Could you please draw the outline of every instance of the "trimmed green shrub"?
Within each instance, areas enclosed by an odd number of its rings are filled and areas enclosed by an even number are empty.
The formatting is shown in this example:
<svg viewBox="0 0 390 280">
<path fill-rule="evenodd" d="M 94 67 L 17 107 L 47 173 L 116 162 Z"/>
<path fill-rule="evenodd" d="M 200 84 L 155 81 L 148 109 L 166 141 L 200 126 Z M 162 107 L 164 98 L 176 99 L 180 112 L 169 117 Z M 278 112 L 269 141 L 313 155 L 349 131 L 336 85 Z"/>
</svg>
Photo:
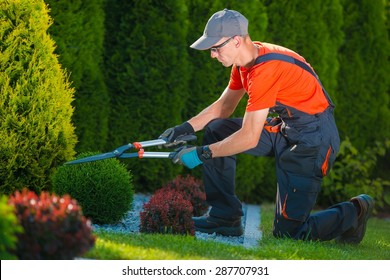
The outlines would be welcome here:
<svg viewBox="0 0 390 280">
<path fill-rule="evenodd" d="M 390 204 L 390 182 L 378 177 L 376 178 L 371 175 L 376 167 L 378 157 L 384 156 L 390 147 L 390 140 L 383 143 L 377 142 L 375 147 L 360 151 L 354 147 L 348 138 L 342 141 L 337 159 L 328 176 L 324 178 L 322 190 L 322 204 L 334 204 L 348 199 L 361 193 L 365 193 L 374 197 L 376 204 L 376 209 L 380 209 L 389 208 Z"/>
<path fill-rule="evenodd" d="M 193 208 L 190 202 L 184 198 L 182 192 L 172 189 L 162 188 L 157 190 L 148 202 L 144 206 L 144 208 L 140 215 L 141 222 L 140 227 L 140 232 L 149 233 L 178 234 L 184 234 L 195 235 L 194 223 L 192 220 L 192 216 Z"/>
<path fill-rule="evenodd" d="M 207 212 L 209 206 L 206 201 L 206 196 L 203 183 L 202 181 L 193 177 L 189 175 L 185 177 L 179 175 L 174 179 L 170 181 L 165 185 L 163 187 L 168 189 L 172 189 L 181 192 L 183 196 L 183 198 L 191 202 L 191 204 L 193 207 L 193 216 L 201 216 Z"/>
<path fill-rule="evenodd" d="M 134 192 L 132 182 L 132 176 L 122 163 L 115 159 L 104 160 L 80 164 L 60 166 L 52 178 L 53 188 L 56 193 L 61 195 L 65 194 L 69 194 L 79 202 L 83 209 L 84 214 L 96 224 L 111 224 L 120 221 L 129 210 L 130 210 Z M 81 153 L 78 159 L 96 154 L 91 152 Z"/>
<path fill-rule="evenodd" d="M 44 192 L 38 196 L 33 192 L 23 188 L 22 192 L 17 191 L 9 198 L 9 202 L 15 209 L 16 215 L 23 228 L 23 233 L 17 233 L 18 241 L 15 251 L 15 253 L 19 259 L 43 259 L 47 260 L 60 259 L 58 260 L 72 259 L 82 255 L 94 246 L 96 237 L 92 235 L 91 222 L 83 215 L 80 207 L 74 199 L 67 195 L 60 197 Z"/>
<path fill-rule="evenodd" d="M 22 232 L 22 228 L 19 224 L 16 216 L 14 212 L 14 208 L 7 203 L 8 199 L 7 196 L 2 195 L 0 198 L 0 260 L 13 259 L 17 257 L 10 252 L 16 248 L 17 239 L 16 234 Z"/>
<path fill-rule="evenodd" d="M 10 194 L 27 186 L 37 192 L 44 190 L 50 190 L 50 176 L 58 165 L 74 156 L 74 148 L 76 141 L 73 124 L 71 124 L 73 91 L 67 79 L 67 74 L 62 70 L 54 52 L 55 46 L 47 31 L 52 21 L 48 14 L 46 5 L 43 0 L 2 0 L 0 4 L 0 147 L 0 193 Z"/>
</svg>

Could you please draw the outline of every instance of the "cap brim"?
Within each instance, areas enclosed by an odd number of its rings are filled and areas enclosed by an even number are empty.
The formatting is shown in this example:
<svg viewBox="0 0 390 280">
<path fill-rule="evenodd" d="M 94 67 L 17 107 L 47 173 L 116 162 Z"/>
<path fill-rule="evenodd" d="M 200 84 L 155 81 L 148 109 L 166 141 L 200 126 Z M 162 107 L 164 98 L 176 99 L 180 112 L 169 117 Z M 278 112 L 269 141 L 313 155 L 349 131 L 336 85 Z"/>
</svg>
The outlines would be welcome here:
<svg viewBox="0 0 390 280">
<path fill-rule="evenodd" d="M 207 37 L 203 35 L 202 37 L 201 37 L 190 46 L 192 48 L 199 50 L 205 50 L 209 49 L 213 46 L 219 41 L 220 41 L 222 37 Z"/>
</svg>

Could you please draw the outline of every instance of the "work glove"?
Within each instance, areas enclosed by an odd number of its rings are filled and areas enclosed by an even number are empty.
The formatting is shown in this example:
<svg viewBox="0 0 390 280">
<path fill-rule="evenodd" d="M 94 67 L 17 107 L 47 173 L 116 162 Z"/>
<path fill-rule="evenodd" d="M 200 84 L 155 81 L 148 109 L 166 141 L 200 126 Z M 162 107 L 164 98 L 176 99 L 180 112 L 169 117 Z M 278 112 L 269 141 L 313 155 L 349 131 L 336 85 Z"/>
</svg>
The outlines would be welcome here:
<svg viewBox="0 0 390 280">
<path fill-rule="evenodd" d="M 188 122 L 184 122 L 183 124 L 173 127 L 169 128 L 162 133 L 158 138 L 167 141 L 167 144 L 163 146 L 168 148 L 170 147 L 169 143 L 173 143 L 178 137 L 187 135 L 192 134 L 195 132 L 192 126 Z"/>
<path fill-rule="evenodd" d="M 192 169 L 197 166 L 211 159 L 212 155 L 210 149 L 206 146 L 197 146 L 193 147 L 186 147 L 180 148 L 176 155 L 172 158 L 173 163 L 178 164 L 182 164 L 186 166 L 187 168 Z"/>
</svg>

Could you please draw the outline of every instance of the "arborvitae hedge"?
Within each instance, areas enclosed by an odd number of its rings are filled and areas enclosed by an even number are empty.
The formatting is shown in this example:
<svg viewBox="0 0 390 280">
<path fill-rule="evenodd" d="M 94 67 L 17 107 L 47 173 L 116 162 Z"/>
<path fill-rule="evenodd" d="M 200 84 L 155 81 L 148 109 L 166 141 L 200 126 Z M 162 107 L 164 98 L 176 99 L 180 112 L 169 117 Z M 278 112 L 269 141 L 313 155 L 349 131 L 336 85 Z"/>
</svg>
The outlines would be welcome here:
<svg viewBox="0 0 390 280">
<path fill-rule="evenodd" d="M 335 99 L 338 94 L 336 90 L 339 65 L 337 58 L 339 49 L 343 41 L 343 33 L 341 32 L 342 22 L 342 7 L 338 0 L 310 1 L 283 0 L 275 1 L 270 1 L 262 0 L 267 3 L 267 10 L 269 22 L 266 39 L 272 43 L 280 44 L 301 54 L 311 65 L 315 70 L 332 99 Z"/>
<path fill-rule="evenodd" d="M 375 141 L 382 142 L 390 137 L 390 116 L 389 99 L 390 67 L 389 61 L 390 47 L 389 36 L 386 27 L 386 2 L 381 0 L 375 1 L 367 0 L 351 1 L 341 0 L 344 10 L 344 23 L 343 30 L 346 37 L 341 49 L 339 58 L 341 67 L 338 79 L 338 92 L 343 98 L 339 98 L 338 107 L 336 113 L 342 139 L 348 137 L 354 146 L 359 149 L 364 149 L 375 146 Z"/>
<path fill-rule="evenodd" d="M 76 132 L 79 141 L 76 147 L 78 152 L 101 150 L 105 149 L 108 136 L 109 99 L 104 77 L 103 56 L 103 43 L 105 30 L 104 25 L 105 16 L 104 9 L 105 0 L 84 1 L 80 0 L 46 0 L 50 9 L 50 14 L 54 19 L 54 24 L 50 27 L 49 31 L 58 46 L 56 53 L 60 54 L 59 59 L 60 63 L 70 72 L 70 79 L 75 89 L 75 102 L 74 100 L 75 111 L 73 118 L 76 128 Z"/>
<path fill-rule="evenodd" d="M 189 55 L 188 69 L 191 73 L 187 91 L 188 97 L 187 101 L 185 105 L 184 114 L 185 119 L 192 117 L 217 99 L 225 88 L 229 77 L 229 70 L 222 66 L 216 59 L 211 59 L 209 51 L 201 51 L 190 48 L 190 45 L 198 39 L 203 33 L 206 24 L 211 15 L 222 8 L 221 7 L 220 1 L 207 1 L 195 0 L 191 1 L 187 0 L 188 9 L 190 12 L 188 15 L 188 20 L 190 23 L 188 32 L 186 36 L 185 48 Z"/>
<path fill-rule="evenodd" d="M 0 137 L 0 193 L 11 193 L 16 189 L 27 187 L 35 191 L 39 191 L 50 188 L 50 176 L 58 165 L 74 157 L 74 147 L 76 140 L 73 127 L 71 123 L 73 90 L 64 71 L 62 70 L 54 52 L 55 46 L 47 31 L 52 21 L 48 14 L 47 8 L 42 0 L 2 0 L 0 4 Z"/>
<path fill-rule="evenodd" d="M 187 8 L 183 2 L 174 0 L 164 1 L 121 1 L 117 0 L 108 2 L 107 9 L 107 26 L 105 46 L 106 68 L 107 73 L 106 78 L 111 100 L 110 131 L 110 140 L 107 149 L 111 149 L 129 142 L 155 139 L 167 128 L 181 122 L 185 101 L 187 97 L 187 87 L 189 78 L 186 40 L 188 21 Z M 132 159 L 126 161 L 134 176 L 134 180 L 143 191 L 156 188 L 179 172 L 181 168 L 172 164 L 169 160 Z"/>
</svg>

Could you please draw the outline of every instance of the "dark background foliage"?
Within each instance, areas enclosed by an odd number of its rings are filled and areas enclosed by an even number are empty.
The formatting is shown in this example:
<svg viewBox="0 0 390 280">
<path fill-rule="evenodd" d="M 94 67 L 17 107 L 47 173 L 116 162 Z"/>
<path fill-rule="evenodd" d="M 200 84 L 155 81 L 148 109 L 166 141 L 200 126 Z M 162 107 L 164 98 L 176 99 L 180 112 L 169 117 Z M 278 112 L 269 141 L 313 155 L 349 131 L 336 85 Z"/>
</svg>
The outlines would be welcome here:
<svg viewBox="0 0 390 280">
<path fill-rule="evenodd" d="M 75 0 L 46 0 L 54 23 L 47 30 L 57 45 L 55 52 L 61 65 L 68 73 L 74 91 L 74 112 L 72 120 L 78 140 L 75 150 L 78 154 L 85 151 L 110 151 L 117 147 L 130 142 L 156 139 L 166 128 L 179 124 L 194 115 L 217 98 L 227 85 L 230 70 L 223 67 L 206 52 L 195 51 L 188 46 L 202 34 L 206 22 L 213 13 L 226 7 L 240 11 L 249 19 L 249 31 L 252 39 L 283 45 L 300 53 L 313 66 L 336 105 L 336 117 L 342 140 L 360 154 L 379 148 L 384 151 L 375 155 L 375 166 L 365 167 L 364 156 L 352 158 L 360 166 L 354 169 L 350 165 L 344 171 L 359 172 L 360 168 L 365 168 L 366 179 L 373 178 L 382 184 L 383 195 L 390 193 L 386 181 L 390 179 L 388 142 L 390 134 L 389 85 L 389 63 L 388 2 L 383 0 L 344 0 L 300 1 L 296 0 L 216 1 L 185 0 L 179 1 L 134 0 L 130 1 L 110 0 L 87 1 Z M 273 159 L 260 159 L 240 154 L 237 175 L 237 193 L 243 201 L 258 202 L 274 199 L 276 186 Z M 188 170 L 173 164 L 168 160 L 133 159 L 122 161 L 133 174 L 133 180 L 136 191 L 152 192 L 179 174 L 189 173 L 200 178 L 200 169 Z M 327 181 L 326 186 L 326 196 L 321 199 L 322 204 L 330 203 L 327 197 L 337 197 L 328 193 L 334 186 Z M 242 116 L 245 105 L 244 99 L 234 115 Z M 338 164 L 334 175 L 343 173 L 346 164 Z M 9 89 L 1 79 L 2 99 Z M 11 155 L 8 148 L 2 146 L 6 161 Z M 1 57 L 5 52 L 5 40 L 0 40 Z M 352 159 L 346 154 L 341 154 L 340 163 Z M 63 164 L 64 156 L 54 161 L 53 166 Z M 337 177 L 338 187 L 354 183 L 341 181 Z M 7 73 L 9 66 L 1 62 L 0 68 Z M 202 133 L 198 133 L 198 144 L 202 143 Z M 374 186 L 373 194 L 378 195 L 378 189 Z M 10 15 L 3 12 L 2 16 L 6 18 Z M 41 4 L 42 0 L 32 1 Z"/>
</svg>

